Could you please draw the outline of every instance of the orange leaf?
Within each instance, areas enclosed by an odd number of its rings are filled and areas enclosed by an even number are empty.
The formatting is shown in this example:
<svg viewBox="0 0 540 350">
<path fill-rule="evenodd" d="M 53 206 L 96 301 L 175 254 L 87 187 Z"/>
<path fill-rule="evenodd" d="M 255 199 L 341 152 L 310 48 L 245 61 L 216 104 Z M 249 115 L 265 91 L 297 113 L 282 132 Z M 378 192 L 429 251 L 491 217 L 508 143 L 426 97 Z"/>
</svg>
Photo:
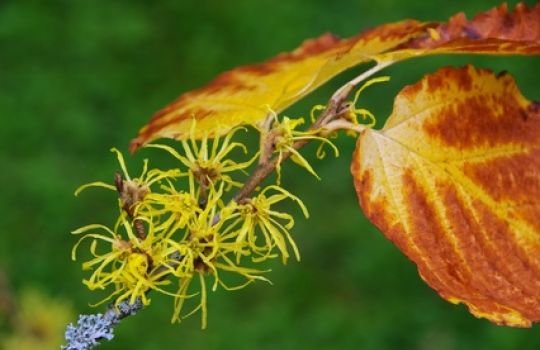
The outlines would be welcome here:
<svg viewBox="0 0 540 350">
<path fill-rule="evenodd" d="M 186 93 L 169 105 L 155 114 L 147 125 L 141 129 L 137 138 L 132 141 L 130 148 L 133 153 L 142 145 L 155 139 L 163 137 L 182 139 L 187 137 L 193 119 L 197 121 L 197 138 L 204 133 L 221 134 L 240 124 L 254 124 L 269 114 L 270 110 L 278 113 L 344 70 L 361 63 L 373 60 L 389 64 L 401 60 L 430 54 L 451 53 L 514 54 L 540 54 L 540 4 L 531 9 L 520 3 L 513 13 L 508 13 L 506 5 L 478 15 L 471 21 L 467 21 L 463 13 L 454 16 L 446 23 L 420 23 L 412 20 L 379 26 L 349 39 L 340 39 L 330 34 L 326 34 L 316 39 L 308 40 L 300 47 L 291 53 L 284 53 L 262 63 L 240 67 L 222 74 L 203 88 Z"/>
<path fill-rule="evenodd" d="M 487 70 L 476 70 L 469 66 L 462 68 L 445 68 L 402 90 L 396 98 L 393 112 L 381 131 L 367 130 L 360 135 L 351 169 L 361 206 L 368 218 L 416 264 L 421 277 L 445 299 L 453 303 L 465 303 L 473 314 L 499 324 L 524 327 L 540 320 L 540 104 L 524 99 L 510 75 L 496 76 Z"/>
<path fill-rule="evenodd" d="M 476 16 L 473 20 L 468 21 L 463 13 L 458 14 L 450 19 L 447 24 L 441 24 L 434 29 L 437 33 L 438 41 L 432 36 L 413 40 L 410 46 L 431 48 L 444 47 L 448 49 L 454 49 L 463 45 L 465 51 L 501 50 L 511 52 L 522 49 L 527 53 L 538 53 L 540 49 L 540 21 L 540 5 L 530 8 L 521 3 L 515 6 L 514 12 L 509 13 L 506 4 Z M 504 45 L 504 42 L 512 42 L 516 45 Z M 480 45 L 475 44 L 480 40 L 486 40 Z M 498 43 L 499 45 L 490 46 Z"/>
<path fill-rule="evenodd" d="M 464 13 L 460 13 L 450 18 L 447 23 L 441 23 L 436 27 L 427 29 L 425 34 L 412 40 L 405 45 L 408 50 L 399 49 L 389 53 L 385 59 L 397 60 L 426 55 L 449 53 L 463 53 L 509 55 L 521 54 L 526 55 L 540 55 L 540 3 L 531 9 L 521 2 L 515 8 L 514 12 L 509 12 L 506 4 L 477 15 L 470 21 L 466 19 Z"/>
</svg>

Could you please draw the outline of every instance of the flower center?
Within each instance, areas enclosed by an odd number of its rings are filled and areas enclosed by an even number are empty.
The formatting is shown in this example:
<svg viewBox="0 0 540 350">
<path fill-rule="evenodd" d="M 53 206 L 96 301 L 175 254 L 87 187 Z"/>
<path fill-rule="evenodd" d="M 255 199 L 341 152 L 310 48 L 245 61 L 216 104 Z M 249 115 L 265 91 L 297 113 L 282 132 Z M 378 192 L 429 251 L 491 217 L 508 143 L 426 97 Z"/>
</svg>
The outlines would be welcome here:
<svg viewBox="0 0 540 350">
<path fill-rule="evenodd" d="M 147 255 L 142 253 L 133 253 L 129 255 L 127 263 L 127 268 L 130 273 L 136 276 L 142 276 L 146 275 L 147 271 L 148 271 L 149 263 Z"/>
</svg>

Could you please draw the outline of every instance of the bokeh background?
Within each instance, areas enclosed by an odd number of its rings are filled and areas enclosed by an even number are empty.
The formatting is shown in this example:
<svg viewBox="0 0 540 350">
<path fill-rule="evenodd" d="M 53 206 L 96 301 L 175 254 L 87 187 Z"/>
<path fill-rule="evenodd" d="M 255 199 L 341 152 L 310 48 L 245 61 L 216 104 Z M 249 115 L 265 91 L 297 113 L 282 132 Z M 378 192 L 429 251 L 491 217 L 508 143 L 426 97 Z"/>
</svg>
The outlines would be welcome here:
<svg viewBox="0 0 540 350">
<path fill-rule="evenodd" d="M 0 327 L 0 343 L 17 332 L 26 336 L 43 337 L 41 327 L 54 334 L 62 333 L 64 320 L 81 312 L 95 312 L 87 304 L 98 299 L 83 286 L 80 265 L 70 260 L 70 249 L 76 239 L 68 233 L 81 225 L 94 222 L 113 223 L 115 200 L 108 192 L 90 191 L 76 199 L 72 191 L 81 184 L 98 179 L 108 180 L 118 166 L 108 148 L 115 146 L 126 152 L 128 143 L 151 114 L 183 92 L 200 86 L 225 69 L 266 59 L 279 52 L 293 49 L 304 39 L 330 31 L 346 37 L 373 26 L 402 19 L 443 20 L 462 10 L 470 16 L 498 4 L 493 1 L 358 0 L 342 1 L 309 0 L 145 1 L 52 0 L 48 1 L 0 0 L 0 268 L 5 281 L 0 284 L 0 309 L 17 319 L 10 323 L 5 316 Z M 337 141 L 343 154 L 337 159 L 330 157 L 313 165 L 322 177 L 320 182 L 295 166 L 284 166 L 284 186 L 303 198 L 312 213 L 308 222 L 299 217 L 294 233 L 302 254 L 301 263 L 271 264 L 273 286 L 258 283 L 235 293 L 218 291 L 209 295 L 209 328 L 202 332 L 198 315 L 180 324 L 170 325 L 171 299 L 156 295 L 149 308 L 118 326 L 115 340 L 100 347 L 104 349 L 395 349 L 540 349 L 540 329 L 514 329 L 499 327 L 471 316 L 464 307 L 448 304 L 421 281 L 414 266 L 365 219 L 358 206 L 349 169 L 355 139 L 343 136 Z M 508 57 L 439 56 L 400 63 L 383 72 L 392 76 L 392 82 L 370 88 L 363 96 L 363 104 L 383 120 L 391 112 L 393 98 L 400 88 L 445 65 L 459 66 L 471 62 L 477 66 L 513 73 L 527 98 L 540 99 L 540 58 Z M 285 113 L 292 116 L 306 115 L 311 105 L 325 102 L 333 90 L 360 71 L 362 66 L 340 76 Z M 42 300 L 50 314 L 29 329 L 20 323 L 31 322 L 37 300 Z M 138 173 L 142 159 L 152 154 L 145 150 L 129 159 L 130 167 Z M 27 301 L 28 290 L 38 291 L 33 304 Z M 304 153 L 315 162 L 313 146 Z"/>
</svg>

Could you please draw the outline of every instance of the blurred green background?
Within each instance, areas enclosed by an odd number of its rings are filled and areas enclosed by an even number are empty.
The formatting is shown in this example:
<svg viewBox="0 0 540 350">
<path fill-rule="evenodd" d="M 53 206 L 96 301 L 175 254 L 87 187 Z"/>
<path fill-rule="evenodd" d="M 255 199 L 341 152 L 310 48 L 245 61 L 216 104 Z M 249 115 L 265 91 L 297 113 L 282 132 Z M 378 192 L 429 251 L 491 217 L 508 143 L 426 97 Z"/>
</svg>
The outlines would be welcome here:
<svg viewBox="0 0 540 350">
<path fill-rule="evenodd" d="M 115 200 L 108 192 L 90 191 L 77 200 L 72 193 L 78 185 L 98 179 L 109 180 L 117 165 L 108 148 L 116 146 L 127 152 L 127 144 L 151 114 L 183 92 L 200 86 L 223 70 L 264 59 L 297 46 L 302 40 L 329 31 L 346 37 L 373 26 L 402 19 L 445 20 L 455 12 L 464 11 L 470 16 L 498 4 L 494 1 L 372 1 L 276 0 L 182 1 L 93 1 L 89 0 L 13 1 L 1 0 L 0 7 L 0 269 L 6 273 L 15 297 L 28 287 L 39 288 L 45 294 L 71 303 L 76 312 L 94 312 L 87 304 L 98 299 L 81 284 L 80 264 L 70 261 L 70 250 L 75 240 L 68 232 L 82 225 L 97 222 L 113 224 Z M 303 260 L 283 266 L 276 262 L 271 266 L 274 285 L 256 284 L 235 293 L 218 291 L 209 295 L 209 329 L 201 332 L 198 315 L 178 325 L 169 324 L 172 300 L 156 295 L 150 308 L 120 324 L 115 340 L 100 347 L 104 349 L 383 349 L 540 349 L 539 329 L 514 329 L 499 327 L 473 317 L 462 307 L 447 303 L 421 281 L 414 266 L 364 218 L 357 203 L 349 170 L 354 139 L 343 136 L 338 141 L 342 154 L 339 159 L 328 158 L 313 165 L 324 180 L 318 181 L 296 166 L 284 166 L 285 187 L 305 200 L 311 212 L 311 220 L 298 219 L 294 232 Z M 405 85 L 418 81 L 422 75 L 445 65 L 462 65 L 468 62 L 498 71 L 506 69 L 515 76 L 526 97 L 540 100 L 540 57 L 496 57 L 442 56 L 403 62 L 383 72 L 392 76 L 392 82 L 375 86 L 364 93 L 363 104 L 383 120 L 390 113 L 394 95 Z M 311 105 L 325 102 L 333 90 L 360 71 L 362 66 L 338 77 L 286 113 L 293 116 L 306 115 Z M 132 171 L 138 172 L 146 150 L 129 160 Z M 315 160 L 313 146 L 304 152 L 309 159 Z M 0 337 L 10 330 L 4 322 Z"/>
</svg>

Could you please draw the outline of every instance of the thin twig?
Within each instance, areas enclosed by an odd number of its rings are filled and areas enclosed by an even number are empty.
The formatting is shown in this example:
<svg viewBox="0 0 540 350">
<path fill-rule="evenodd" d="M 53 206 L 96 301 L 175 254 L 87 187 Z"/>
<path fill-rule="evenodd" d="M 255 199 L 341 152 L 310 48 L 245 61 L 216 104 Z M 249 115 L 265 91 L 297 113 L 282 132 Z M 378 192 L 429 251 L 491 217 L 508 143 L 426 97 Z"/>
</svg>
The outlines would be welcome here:
<svg viewBox="0 0 540 350">
<path fill-rule="evenodd" d="M 332 97 L 332 99 L 341 96 L 346 93 L 348 95 L 350 92 L 350 88 L 356 87 L 360 83 L 379 71 L 395 63 L 395 61 L 391 60 L 384 61 L 380 61 L 374 66 L 368 70 L 363 73 L 359 75 L 337 90 Z"/>
</svg>

